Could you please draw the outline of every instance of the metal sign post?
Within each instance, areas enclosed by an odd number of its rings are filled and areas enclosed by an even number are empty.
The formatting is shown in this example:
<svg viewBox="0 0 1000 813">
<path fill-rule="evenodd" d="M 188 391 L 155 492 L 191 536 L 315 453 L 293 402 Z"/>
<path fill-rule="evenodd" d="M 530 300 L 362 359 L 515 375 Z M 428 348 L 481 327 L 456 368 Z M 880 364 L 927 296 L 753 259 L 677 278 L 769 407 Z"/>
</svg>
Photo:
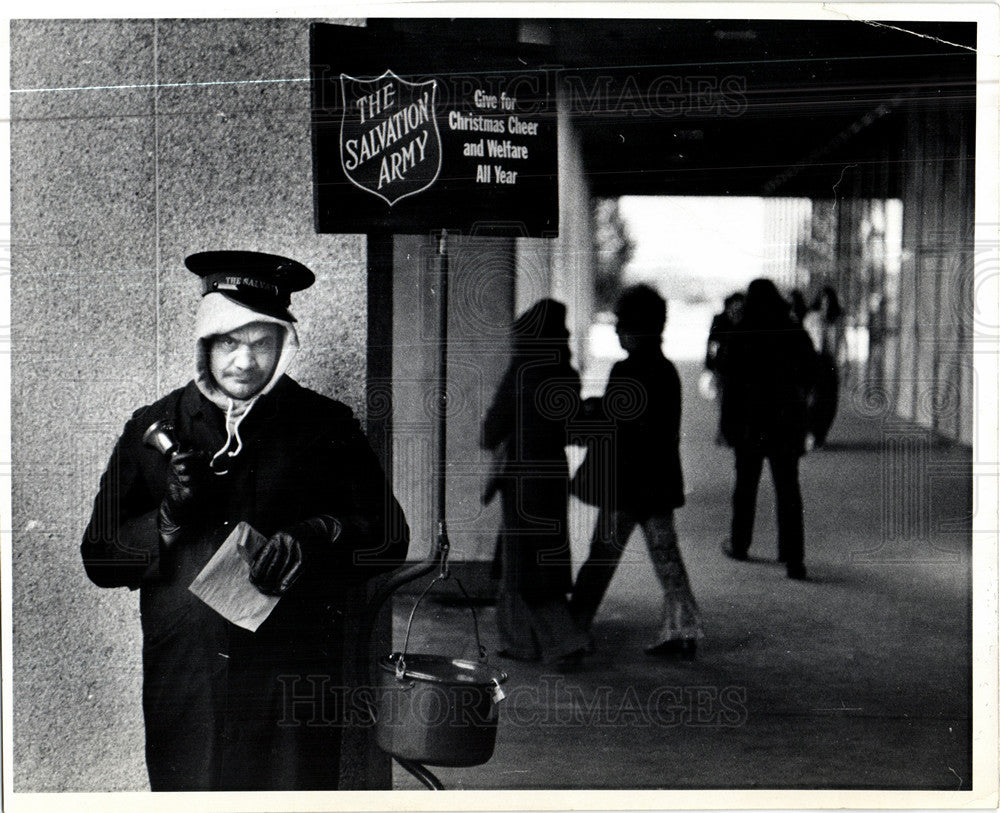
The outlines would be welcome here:
<svg viewBox="0 0 1000 813">
<path fill-rule="evenodd" d="M 447 371 L 449 261 L 446 229 L 440 231 L 436 246 L 438 305 L 438 342 L 439 350 L 437 384 L 437 436 L 435 470 L 437 521 L 437 532 L 434 544 L 425 560 L 404 568 L 387 580 L 371 599 L 362 618 L 357 643 L 356 661 L 360 672 L 358 683 L 367 693 L 375 685 L 371 671 L 370 641 L 376 618 L 385 602 L 402 586 L 428 574 L 437 568 L 441 577 L 447 577 L 450 543 L 448 538 L 446 517 L 447 501 L 447 413 L 448 400 Z M 436 790 L 444 789 L 439 779 L 424 765 L 394 756 L 400 765 L 429 789 Z M 374 718 L 374 699 L 368 696 L 366 700 Z"/>
<path fill-rule="evenodd" d="M 439 298 L 438 329 L 439 354 L 437 392 L 437 449 L 436 472 L 437 506 L 437 551 L 441 561 L 442 576 L 446 571 L 450 544 L 448 538 L 446 518 L 447 442 L 447 418 L 448 396 L 447 371 L 448 307 L 449 263 L 446 230 L 442 230 L 438 239 L 437 249 Z"/>
</svg>

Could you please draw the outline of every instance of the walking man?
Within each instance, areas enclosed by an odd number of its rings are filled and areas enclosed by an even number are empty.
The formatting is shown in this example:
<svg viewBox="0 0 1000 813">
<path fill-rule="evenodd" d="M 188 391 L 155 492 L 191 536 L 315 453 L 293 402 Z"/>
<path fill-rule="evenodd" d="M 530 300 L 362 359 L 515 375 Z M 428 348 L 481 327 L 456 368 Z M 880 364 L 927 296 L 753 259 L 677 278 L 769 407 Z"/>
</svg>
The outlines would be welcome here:
<svg viewBox="0 0 1000 813">
<path fill-rule="evenodd" d="M 803 515 L 798 466 L 805 449 L 807 426 L 806 397 L 815 379 L 816 357 L 807 333 L 789 316 L 789 306 L 769 279 L 757 279 L 749 285 L 743 319 L 731 342 L 723 366 L 729 420 L 723 422 L 723 430 L 735 456 L 735 479 L 731 533 L 722 550 L 735 560 L 746 560 L 752 539 L 758 487 L 764 459 L 768 459 L 775 489 L 778 531 L 778 559 L 785 564 L 789 579 L 805 580 Z"/>
</svg>

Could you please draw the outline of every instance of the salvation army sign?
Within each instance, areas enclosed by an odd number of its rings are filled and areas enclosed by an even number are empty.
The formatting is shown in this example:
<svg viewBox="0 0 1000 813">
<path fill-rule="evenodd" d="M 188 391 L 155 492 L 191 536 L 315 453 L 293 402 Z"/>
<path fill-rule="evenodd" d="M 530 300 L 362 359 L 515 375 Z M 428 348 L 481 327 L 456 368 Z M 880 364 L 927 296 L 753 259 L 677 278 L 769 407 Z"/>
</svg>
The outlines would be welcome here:
<svg viewBox="0 0 1000 813">
<path fill-rule="evenodd" d="M 442 21 L 434 36 L 406 34 L 392 29 L 390 23 L 373 21 L 366 28 L 321 24 L 311 26 L 313 153 L 316 230 L 325 233 L 422 233 L 442 229 L 466 233 L 554 236 L 558 233 L 557 130 L 552 71 L 545 67 L 544 52 L 538 45 L 497 46 L 485 28 L 481 39 L 448 36 L 448 21 Z"/>
<path fill-rule="evenodd" d="M 401 199 L 426 190 L 437 180 L 441 166 L 441 145 L 435 112 L 437 85 L 435 80 L 417 83 L 402 80 L 390 70 L 372 81 L 340 74 L 344 102 L 340 144 L 340 157 L 345 176 L 358 187 L 384 200 L 390 207 Z"/>
</svg>

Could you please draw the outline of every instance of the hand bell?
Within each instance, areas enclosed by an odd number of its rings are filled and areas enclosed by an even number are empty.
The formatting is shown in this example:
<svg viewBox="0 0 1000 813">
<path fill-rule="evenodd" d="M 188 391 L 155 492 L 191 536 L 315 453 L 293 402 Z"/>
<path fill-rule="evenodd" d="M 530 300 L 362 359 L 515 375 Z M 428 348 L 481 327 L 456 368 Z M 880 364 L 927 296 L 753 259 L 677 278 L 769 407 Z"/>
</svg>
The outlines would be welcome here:
<svg viewBox="0 0 1000 813">
<path fill-rule="evenodd" d="M 158 451 L 165 456 L 170 457 L 179 450 L 179 445 L 173 434 L 175 425 L 169 420 L 159 420 L 150 425 L 144 434 L 142 440 L 145 445 Z"/>
</svg>

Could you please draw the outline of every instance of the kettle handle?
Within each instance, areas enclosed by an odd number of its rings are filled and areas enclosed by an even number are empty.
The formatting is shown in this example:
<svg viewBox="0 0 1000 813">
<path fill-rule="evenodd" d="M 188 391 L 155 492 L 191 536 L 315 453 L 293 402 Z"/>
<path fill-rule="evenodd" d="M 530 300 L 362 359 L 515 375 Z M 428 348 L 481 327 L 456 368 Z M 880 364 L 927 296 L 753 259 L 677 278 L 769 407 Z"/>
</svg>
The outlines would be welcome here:
<svg viewBox="0 0 1000 813">
<path fill-rule="evenodd" d="M 434 578 L 422 592 L 415 603 L 409 616 L 403 647 L 396 665 L 396 675 L 401 678 L 405 673 L 405 658 L 408 650 L 408 646 L 413 620 L 418 607 L 428 593 L 438 581 L 451 578 L 447 573 Z M 486 651 L 481 642 L 477 615 L 467 592 L 460 579 L 455 576 L 454 580 L 465 598 L 468 608 L 472 614 L 478 657 L 481 662 L 486 662 Z"/>
</svg>

